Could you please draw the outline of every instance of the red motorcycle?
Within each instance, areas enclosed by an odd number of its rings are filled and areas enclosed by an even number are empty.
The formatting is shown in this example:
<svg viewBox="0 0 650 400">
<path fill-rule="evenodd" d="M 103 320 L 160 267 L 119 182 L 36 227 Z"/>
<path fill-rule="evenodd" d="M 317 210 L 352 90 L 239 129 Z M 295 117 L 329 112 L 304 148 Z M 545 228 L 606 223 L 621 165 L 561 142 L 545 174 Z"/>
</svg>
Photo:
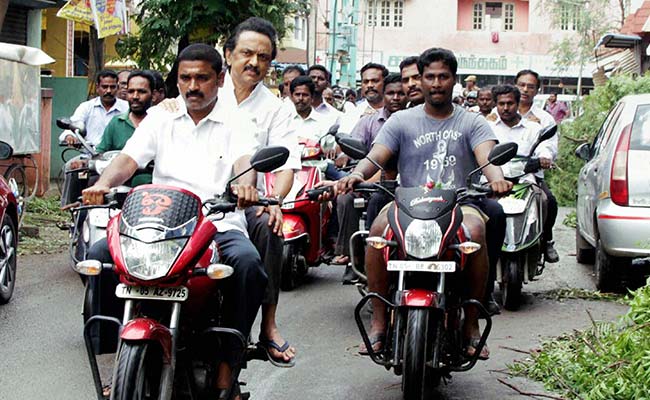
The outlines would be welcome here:
<svg viewBox="0 0 650 400">
<path fill-rule="evenodd" d="M 212 221 L 236 209 L 236 201 L 228 188 L 225 195 L 202 203 L 198 196 L 179 188 L 161 185 L 142 185 L 132 190 L 124 201 L 121 213 L 112 218 L 107 229 L 109 249 L 115 264 L 102 264 L 96 260 L 85 260 L 76 265 L 77 272 L 87 275 L 99 275 L 104 267 L 113 269 L 120 281 L 114 294 L 125 303 L 122 320 L 104 315 L 96 315 L 88 319 L 84 328 L 84 336 L 98 399 L 104 399 L 101 379 L 89 331 L 94 324 L 102 321 L 120 325 L 118 350 L 113 371 L 111 399 L 200 399 L 215 398 L 214 379 L 217 375 L 218 359 L 229 343 L 238 342 L 238 356 L 232 369 L 232 383 L 225 398 L 232 399 L 237 395 L 239 373 L 250 359 L 264 359 L 264 355 L 238 330 L 222 327 L 222 311 L 214 304 L 222 304 L 220 288 L 228 284 L 227 277 L 233 273 L 233 267 L 219 263 L 219 250 L 212 240 L 217 231 Z M 260 172 L 272 171 L 285 163 L 289 154 L 286 148 L 270 147 L 259 150 L 251 159 L 252 168 Z M 259 205 L 265 206 L 278 203 L 270 199 L 260 199 Z"/>
<path fill-rule="evenodd" d="M 302 153 L 302 169 L 296 173 L 293 186 L 282 205 L 283 221 L 282 229 L 284 238 L 283 260 L 281 274 L 281 289 L 288 291 L 294 289 L 307 273 L 309 267 L 317 266 L 323 263 L 328 263 L 333 256 L 324 242 L 332 212 L 331 204 L 318 202 L 318 194 L 322 193 L 322 189 L 314 189 L 315 184 L 322 180 L 323 172 L 327 164 L 320 141 L 301 139 L 299 143 L 303 146 Z M 272 193 L 274 182 L 274 175 L 268 172 L 265 177 L 266 187 L 266 193 Z"/>
</svg>

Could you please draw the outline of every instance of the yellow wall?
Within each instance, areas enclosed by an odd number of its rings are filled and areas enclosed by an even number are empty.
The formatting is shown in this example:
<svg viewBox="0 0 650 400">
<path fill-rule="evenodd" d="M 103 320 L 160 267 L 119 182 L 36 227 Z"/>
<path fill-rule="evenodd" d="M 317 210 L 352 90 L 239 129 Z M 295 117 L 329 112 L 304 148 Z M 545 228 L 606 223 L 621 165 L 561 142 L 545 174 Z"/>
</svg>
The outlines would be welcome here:
<svg viewBox="0 0 650 400">
<path fill-rule="evenodd" d="M 43 24 L 42 49 L 49 55 L 57 61 L 47 66 L 47 68 L 53 69 L 53 76 L 58 77 L 65 77 L 65 70 L 66 40 L 67 20 L 60 18 L 56 16 L 58 9 L 54 8 L 50 8 L 43 11 Z M 112 36 L 105 39 L 104 43 L 105 53 L 105 62 L 117 58 L 117 54 L 115 50 L 115 46 L 118 36 Z M 75 30 L 88 32 L 88 27 L 81 24 L 75 23 Z"/>
</svg>

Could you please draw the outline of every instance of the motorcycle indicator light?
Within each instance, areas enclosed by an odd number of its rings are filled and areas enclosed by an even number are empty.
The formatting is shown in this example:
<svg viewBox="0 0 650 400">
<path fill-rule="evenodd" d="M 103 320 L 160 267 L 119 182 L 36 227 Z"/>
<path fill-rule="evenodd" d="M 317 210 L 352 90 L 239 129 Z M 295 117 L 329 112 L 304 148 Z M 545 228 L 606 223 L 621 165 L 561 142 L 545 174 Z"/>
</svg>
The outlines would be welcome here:
<svg viewBox="0 0 650 400">
<path fill-rule="evenodd" d="M 303 148 L 302 154 L 302 158 L 309 158 L 314 157 L 320 154 L 320 152 L 321 152 L 319 147 L 315 147 L 307 146 Z"/>
<path fill-rule="evenodd" d="M 370 245 L 374 248 L 380 250 L 384 248 L 390 244 L 390 241 L 378 236 L 371 236 L 366 239 L 366 243 Z"/>
<path fill-rule="evenodd" d="M 458 246 L 458 250 L 462 253 L 466 255 L 472 254 L 480 250 L 482 246 L 478 243 L 469 241 L 468 242 L 464 242 L 459 244 Z"/>
<path fill-rule="evenodd" d="M 217 280 L 226 278 L 230 276 L 234 273 L 234 269 L 230 266 L 223 264 L 212 264 L 208 266 L 208 267 L 206 272 L 207 276 L 211 279 Z"/>
<path fill-rule="evenodd" d="M 97 260 L 85 260 L 77 263 L 73 268 L 77 273 L 88 276 L 96 276 L 100 274 L 102 270 L 102 263 Z"/>
</svg>

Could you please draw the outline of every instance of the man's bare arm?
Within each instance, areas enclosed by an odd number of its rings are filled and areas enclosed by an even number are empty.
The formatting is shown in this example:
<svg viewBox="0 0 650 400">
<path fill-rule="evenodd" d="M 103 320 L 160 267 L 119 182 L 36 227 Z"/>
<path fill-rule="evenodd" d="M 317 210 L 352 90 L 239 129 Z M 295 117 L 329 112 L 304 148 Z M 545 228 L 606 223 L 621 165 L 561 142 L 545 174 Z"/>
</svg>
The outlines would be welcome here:
<svg viewBox="0 0 650 400">
<path fill-rule="evenodd" d="M 86 189 L 82 192 L 84 204 L 102 204 L 104 200 L 104 195 L 108 192 L 110 188 L 120 185 L 127 181 L 138 169 L 137 163 L 129 156 L 125 154 L 119 154 L 109 165 L 104 171 L 95 185 Z"/>
<path fill-rule="evenodd" d="M 292 187 L 294 180 L 294 171 L 290 169 L 286 170 L 283 170 L 275 173 L 275 178 L 273 191 L 273 195 L 278 195 L 284 197 L 289 193 Z"/>
</svg>

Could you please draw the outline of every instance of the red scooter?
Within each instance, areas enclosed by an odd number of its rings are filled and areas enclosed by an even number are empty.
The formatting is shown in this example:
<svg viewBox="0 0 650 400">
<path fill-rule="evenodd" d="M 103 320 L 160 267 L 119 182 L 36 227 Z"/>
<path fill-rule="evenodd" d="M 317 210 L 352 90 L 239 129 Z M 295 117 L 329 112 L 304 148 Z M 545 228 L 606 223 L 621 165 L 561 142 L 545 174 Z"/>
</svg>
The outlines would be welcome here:
<svg viewBox="0 0 650 400">
<path fill-rule="evenodd" d="M 78 273 L 98 276 L 104 268 L 112 268 L 120 279 L 114 294 L 125 302 L 122 321 L 110 316 L 96 315 L 87 320 L 83 331 L 98 399 L 104 399 L 101 379 L 89 332 L 94 323 L 111 322 L 120 326 L 118 350 L 113 371 L 111 399 L 200 399 L 215 398 L 214 379 L 217 374 L 218 359 L 229 343 L 238 343 L 238 357 L 232 369 L 232 383 L 224 398 L 233 399 L 238 393 L 238 375 L 250 359 L 265 359 L 262 350 L 250 344 L 250 340 L 237 330 L 221 326 L 222 313 L 218 304 L 222 304 L 220 288 L 228 284 L 227 277 L 233 273 L 233 267 L 219 263 L 218 249 L 212 240 L 217 231 L 212 221 L 236 209 L 236 200 L 228 188 L 225 195 L 203 202 L 188 190 L 162 185 L 142 185 L 132 190 L 124 201 L 121 213 L 112 218 L 107 228 L 108 245 L 115 264 L 102 264 L 96 260 L 85 260 L 74 266 Z M 251 159 L 252 168 L 260 172 L 272 171 L 285 163 L 289 154 L 286 148 L 270 147 L 259 150 Z M 270 199 L 260 199 L 259 205 L 265 206 L 278 203 Z"/>
<path fill-rule="evenodd" d="M 300 139 L 302 167 L 296 174 L 292 188 L 282 205 L 284 246 L 281 276 L 281 289 L 287 291 L 294 289 L 308 272 L 308 268 L 329 262 L 333 256 L 324 240 L 327 236 L 327 229 L 332 213 L 332 204 L 318 202 L 318 195 L 322 193 L 322 189 L 314 189 L 315 185 L 322 180 L 323 172 L 327 162 L 321 143 L 322 137 L 319 141 L 304 139 Z M 269 173 L 265 175 L 266 193 L 272 193 L 274 182 L 274 175 Z M 339 127 L 335 126 L 324 137 L 334 134 Z"/>
</svg>

